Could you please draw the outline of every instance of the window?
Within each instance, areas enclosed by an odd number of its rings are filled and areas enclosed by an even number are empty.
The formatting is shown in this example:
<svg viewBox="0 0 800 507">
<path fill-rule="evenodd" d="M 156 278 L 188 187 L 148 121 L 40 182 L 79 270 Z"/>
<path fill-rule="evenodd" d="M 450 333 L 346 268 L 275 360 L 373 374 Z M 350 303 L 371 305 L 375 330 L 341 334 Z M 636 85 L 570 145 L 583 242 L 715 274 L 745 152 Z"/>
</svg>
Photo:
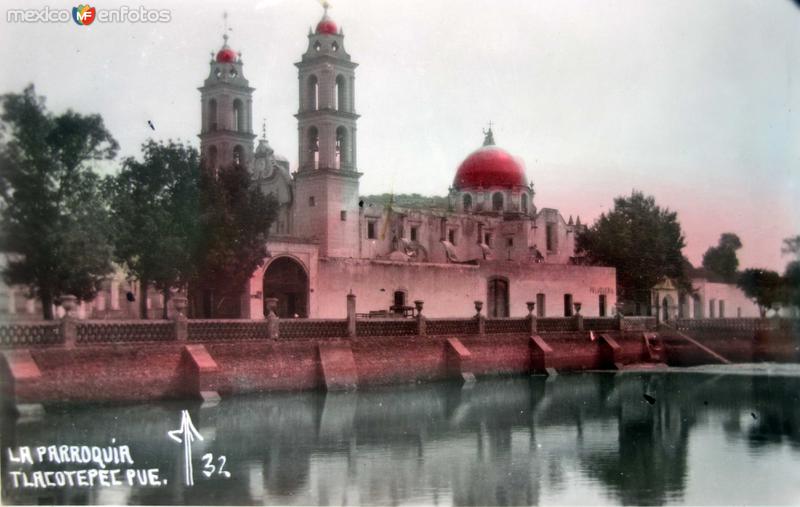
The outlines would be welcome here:
<svg viewBox="0 0 800 507">
<path fill-rule="evenodd" d="M 462 199 L 463 205 L 463 210 L 466 211 L 470 211 L 472 207 L 472 198 L 470 194 L 465 194 Z"/>
<path fill-rule="evenodd" d="M 714 299 L 710 299 L 709 302 L 709 313 L 708 317 L 711 318 L 715 318 L 715 312 L 716 300 Z"/>
<path fill-rule="evenodd" d="M 216 131 L 218 126 L 217 121 L 217 102 L 215 99 L 211 99 L 208 104 L 208 126 L 209 124 L 208 131 Z"/>
<path fill-rule="evenodd" d="M 373 220 L 369 220 L 367 223 L 367 239 L 376 239 L 376 222 Z"/>
<path fill-rule="evenodd" d="M 527 214 L 528 212 L 528 194 L 523 192 L 521 196 L 521 209 L 523 213 Z"/>
<path fill-rule="evenodd" d="M 492 209 L 495 211 L 502 211 L 504 202 L 503 195 L 499 192 L 495 192 L 492 197 Z"/>
<path fill-rule="evenodd" d="M 315 207 L 315 198 L 314 196 L 310 196 L 308 201 L 309 203 L 309 207 Z"/>
<path fill-rule="evenodd" d="M 508 248 L 512 248 L 514 244 L 513 236 L 508 238 L 506 238 L 506 244 Z"/>
<path fill-rule="evenodd" d="M 347 213 L 346 210 L 342 210 L 341 212 L 340 210 L 340 220 L 342 221 L 346 221 L 347 217 Z"/>
<path fill-rule="evenodd" d="M 418 226 L 412 226 L 410 230 L 410 239 L 413 243 L 414 242 L 418 241 Z"/>
<path fill-rule="evenodd" d="M 406 305 L 406 292 L 402 290 L 398 290 L 394 292 L 393 299 L 394 303 L 392 309 L 396 313 L 403 313 L 403 309 Z"/>
<path fill-rule="evenodd" d="M 548 252 L 554 252 L 556 249 L 557 242 L 555 224 L 553 223 L 547 223 L 546 226 L 546 247 Z"/>
<path fill-rule="evenodd" d="M 725 318 L 725 301 L 723 300 L 719 300 L 719 318 Z"/>
<path fill-rule="evenodd" d="M 456 243 L 456 232 L 454 229 L 450 229 L 449 231 L 448 229 L 448 241 L 453 245 L 457 244 Z"/>
<path fill-rule="evenodd" d="M 564 316 L 569 317 L 573 315 L 573 299 L 571 294 L 564 294 Z"/>
<path fill-rule="evenodd" d="M 319 102 L 319 89 L 318 80 L 315 75 L 311 75 L 308 80 L 307 91 L 307 100 L 308 110 L 317 110 Z"/>
<path fill-rule="evenodd" d="M 342 75 L 338 75 L 335 81 L 335 93 L 334 95 L 336 100 L 335 109 L 344 111 L 350 109 L 346 107 L 346 92 L 345 79 Z"/>
<path fill-rule="evenodd" d="M 742 317 L 742 312 L 741 307 L 738 307 L 737 310 L 737 317 L 740 318 Z"/>
<path fill-rule="evenodd" d="M 489 317 L 496 318 L 509 317 L 509 283 L 507 279 L 498 277 L 493 277 L 488 280 L 487 296 L 488 302 L 488 307 L 487 312 Z"/>
<path fill-rule="evenodd" d="M 544 293 L 537 293 L 536 297 L 537 317 L 545 317 L 546 313 L 545 305 L 546 303 L 546 298 Z"/>
<path fill-rule="evenodd" d="M 343 165 L 348 163 L 349 158 L 349 154 L 347 140 L 347 132 L 345 128 L 340 126 L 336 131 L 335 160 L 335 169 L 341 169 Z"/>
<path fill-rule="evenodd" d="M 693 305 L 693 318 L 698 319 L 702 318 L 702 306 L 700 296 L 696 294 L 692 295 Z"/>
<path fill-rule="evenodd" d="M 215 170 L 217 165 L 218 151 L 216 146 L 210 146 L 208 153 L 208 167 L 213 170 Z"/>
<path fill-rule="evenodd" d="M 486 245 L 491 247 L 492 243 L 492 234 L 487 232 L 486 234 L 485 232 L 484 242 Z"/>
<path fill-rule="evenodd" d="M 338 44 L 335 40 L 331 45 L 331 48 L 333 52 L 337 52 L 339 48 Z"/>
<path fill-rule="evenodd" d="M 318 131 L 316 127 L 311 127 L 308 132 L 308 143 L 309 163 L 313 169 L 319 169 L 319 135 Z"/>
<path fill-rule="evenodd" d="M 233 151 L 233 161 L 234 165 L 238 166 L 244 163 L 244 149 L 241 145 L 237 145 Z"/>
<path fill-rule="evenodd" d="M 321 49 L 321 45 L 319 41 L 315 41 L 315 42 L 313 46 L 315 50 L 315 51 L 319 52 Z"/>
<path fill-rule="evenodd" d="M 607 296 L 603 294 L 599 295 L 599 316 L 604 318 L 607 314 Z"/>
<path fill-rule="evenodd" d="M 240 99 L 236 99 L 233 103 L 233 130 L 241 132 L 245 131 L 245 121 L 242 101 Z"/>
</svg>

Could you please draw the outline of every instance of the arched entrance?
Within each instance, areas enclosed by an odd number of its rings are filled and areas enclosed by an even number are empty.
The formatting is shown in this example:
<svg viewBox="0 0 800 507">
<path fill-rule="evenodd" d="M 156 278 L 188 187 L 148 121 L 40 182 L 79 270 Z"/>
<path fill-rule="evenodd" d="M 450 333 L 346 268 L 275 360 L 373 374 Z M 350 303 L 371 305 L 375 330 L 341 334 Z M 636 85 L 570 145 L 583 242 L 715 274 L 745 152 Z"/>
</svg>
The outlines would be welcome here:
<svg viewBox="0 0 800 507">
<path fill-rule="evenodd" d="M 509 284 L 507 279 L 497 277 L 489 279 L 487 292 L 488 306 L 487 310 L 488 316 L 496 318 L 509 316 Z"/>
<path fill-rule="evenodd" d="M 266 298 L 277 298 L 277 314 L 279 318 L 308 317 L 308 303 L 309 285 L 308 276 L 302 265 L 292 257 L 279 257 L 271 262 L 265 271 L 263 281 L 263 292 L 265 304 L 264 313 L 267 314 L 266 303 Z"/>
</svg>

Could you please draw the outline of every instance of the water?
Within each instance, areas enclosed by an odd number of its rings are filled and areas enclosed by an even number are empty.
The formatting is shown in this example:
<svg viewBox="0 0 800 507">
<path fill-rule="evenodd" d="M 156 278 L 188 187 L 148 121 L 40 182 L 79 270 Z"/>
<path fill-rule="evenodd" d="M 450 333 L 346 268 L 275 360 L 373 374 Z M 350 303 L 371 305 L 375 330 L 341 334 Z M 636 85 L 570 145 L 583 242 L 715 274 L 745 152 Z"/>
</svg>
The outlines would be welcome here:
<svg viewBox="0 0 800 507">
<path fill-rule="evenodd" d="M 42 419 L 2 420 L 2 503 L 181 504 L 373 504 L 495 505 L 518 504 L 799 504 L 800 492 L 800 367 L 760 367 L 741 369 L 733 376 L 725 369 L 653 373 L 594 373 L 563 375 L 549 380 L 542 377 L 481 380 L 469 391 L 452 384 L 399 386 L 350 394 L 296 393 L 235 397 L 207 409 L 190 402 L 151 403 L 138 405 L 50 407 Z M 156 468 L 165 485 L 29 489 L 13 487 L 10 471 L 72 470 L 93 465 L 12 463 L 8 448 L 56 444 L 109 446 L 112 438 L 130 448 L 135 468 Z M 182 445 L 169 439 L 166 432 L 179 428 L 183 408 L 205 440 L 192 443 L 194 486 L 186 487 Z M 203 474 L 208 462 L 216 468 L 209 479 Z M 220 456 L 225 456 L 224 475 L 219 474 Z"/>
</svg>

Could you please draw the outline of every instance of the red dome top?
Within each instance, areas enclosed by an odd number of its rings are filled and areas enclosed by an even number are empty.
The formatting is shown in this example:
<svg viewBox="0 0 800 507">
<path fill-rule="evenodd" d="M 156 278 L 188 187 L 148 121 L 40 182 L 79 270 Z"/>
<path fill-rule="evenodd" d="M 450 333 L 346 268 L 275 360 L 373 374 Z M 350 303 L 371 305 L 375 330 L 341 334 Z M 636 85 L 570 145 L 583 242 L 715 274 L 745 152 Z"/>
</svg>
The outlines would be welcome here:
<svg viewBox="0 0 800 507">
<path fill-rule="evenodd" d="M 335 22 L 326 15 L 325 15 L 321 21 L 317 24 L 316 29 L 316 34 L 321 34 L 334 35 L 338 33 L 338 27 Z"/>
<path fill-rule="evenodd" d="M 504 187 L 508 188 L 526 185 L 526 175 L 522 164 L 506 151 L 493 145 L 488 145 L 477 150 L 471 154 L 462 162 L 457 171 L 453 185 L 457 189 L 481 187 L 485 188 L 494 187 Z"/>
<path fill-rule="evenodd" d="M 219 63 L 232 63 L 237 60 L 237 56 L 236 52 L 229 47 L 225 46 L 216 54 L 216 61 Z"/>
</svg>

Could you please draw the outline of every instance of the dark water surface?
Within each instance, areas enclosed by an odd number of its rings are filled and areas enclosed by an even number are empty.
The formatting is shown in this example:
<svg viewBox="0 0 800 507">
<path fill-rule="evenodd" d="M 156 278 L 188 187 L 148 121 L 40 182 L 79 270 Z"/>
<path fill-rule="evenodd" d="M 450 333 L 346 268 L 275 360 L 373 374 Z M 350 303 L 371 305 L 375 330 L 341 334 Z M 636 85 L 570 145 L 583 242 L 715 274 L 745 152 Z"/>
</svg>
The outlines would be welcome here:
<svg viewBox="0 0 800 507">
<path fill-rule="evenodd" d="M 48 407 L 44 417 L 2 421 L 2 503 L 159 504 L 334 504 L 457 504 L 461 505 L 554 504 L 800 504 L 800 367 L 761 367 L 729 373 L 726 369 L 656 373 L 591 373 L 562 375 L 550 380 L 543 377 L 480 380 L 471 390 L 452 384 L 399 386 L 350 394 L 296 393 L 235 397 L 205 409 L 192 402 L 151 403 L 138 405 Z M 77 445 L 110 446 L 112 441 L 130 448 L 134 465 L 107 465 L 111 468 L 157 468 L 162 486 L 110 486 L 51 488 L 14 487 L 11 472 L 59 471 L 98 467 L 90 464 L 19 463 L 19 446 Z M 178 429 L 185 408 L 203 439 L 192 442 L 193 486 L 185 486 L 184 445 L 168 438 L 167 431 Z M 216 468 L 209 479 L 203 472 L 209 462 Z"/>
</svg>

